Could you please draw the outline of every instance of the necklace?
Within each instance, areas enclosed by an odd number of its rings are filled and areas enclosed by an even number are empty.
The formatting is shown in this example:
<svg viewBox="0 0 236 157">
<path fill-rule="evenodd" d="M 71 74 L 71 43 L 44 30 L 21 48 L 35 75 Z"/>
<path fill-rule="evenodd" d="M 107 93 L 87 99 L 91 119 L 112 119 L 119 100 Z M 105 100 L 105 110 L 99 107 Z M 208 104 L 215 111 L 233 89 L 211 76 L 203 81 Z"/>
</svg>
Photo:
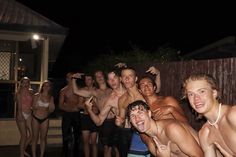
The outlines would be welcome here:
<svg viewBox="0 0 236 157">
<path fill-rule="evenodd" d="M 218 115 L 216 121 L 213 123 L 212 123 L 208 120 L 207 122 L 212 126 L 213 126 L 218 123 L 220 117 L 221 111 L 221 103 L 219 104 Z"/>
</svg>

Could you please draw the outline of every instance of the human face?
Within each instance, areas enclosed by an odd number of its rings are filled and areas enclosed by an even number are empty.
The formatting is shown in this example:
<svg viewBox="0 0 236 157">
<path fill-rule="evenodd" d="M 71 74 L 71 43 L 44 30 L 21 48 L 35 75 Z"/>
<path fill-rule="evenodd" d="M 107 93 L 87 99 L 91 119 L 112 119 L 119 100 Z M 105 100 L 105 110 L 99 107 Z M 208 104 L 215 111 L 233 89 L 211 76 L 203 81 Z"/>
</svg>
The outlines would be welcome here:
<svg viewBox="0 0 236 157">
<path fill-rule="evenodd" d="M 120 82 L 121 84 L 120 80 L 120 76 L 119 78 L 114 72 L 110 72 L 109 74 L 108 72 L 108 83 L 111 87 L 113 89 L 118 89 L 120 86 Z"/>
<path fill-rule="evenodd" d="M 48 82 L 44 82 L 42 85 L 42 92 L 45 91 L 45 92 L 49 92 L 51 87 L 50 83 Z"/>
<path fill-rule="evenodd" d="M 195 111 L 199 113 L 205 114 L 212 109 L 213 105 L 215 104 L 217 95 L 217 91 L 212 89 L 210 85 L 207 81 L 202 79 L 203 80 L 193 80 L 189 81 L 186 85 L 186 93 L 190 104 Z"/>
<path fill-rule="evenodd" d="M 102 71 L 99 71 L 95 73 L 95 77 L 96 81 L 98 84 L 102 84 L 105 83 L 105 79 Z"/>
<path fill-rule="evenodd" d="M 121 76 L 121 80 L 124 85 L 127 89 L 130 88 L 134 87 L 136 84 L 137 78 L 134 71 L 130 69 L 126 69 L 122 71 Z"/>
<path fill-rule="evenodd" d="M 151 95 L 155 94 L 155 88 L 152 82 L 149 78 L 144 78 L 140 80 L 139 85 L 141 91 L 143 95 L 147 97 L 147 96 L 151 96 Z"/>
<path fill-rule="evenodd" d="M 129 114 L 131 124 L 140 132 L 146 132 L 150 127 L 150 112 L 146 110 L 143 106 L 135 106 L 130 112 L 130 116 Z"/>
<path fill-rule="evenodd" d="M 23 79 L 21 83 L 21 87 L 24 88 L 28 89 L 29 87 L 30 89 L 30 81 L 27 79 Z"/>
<path fill-rule="evenodd" d="M 94 81 L 92 77 L 90 76 L 85 76 L 85 83 L 87 87 L 89 87 L 93 86 Z"/>
</svg>

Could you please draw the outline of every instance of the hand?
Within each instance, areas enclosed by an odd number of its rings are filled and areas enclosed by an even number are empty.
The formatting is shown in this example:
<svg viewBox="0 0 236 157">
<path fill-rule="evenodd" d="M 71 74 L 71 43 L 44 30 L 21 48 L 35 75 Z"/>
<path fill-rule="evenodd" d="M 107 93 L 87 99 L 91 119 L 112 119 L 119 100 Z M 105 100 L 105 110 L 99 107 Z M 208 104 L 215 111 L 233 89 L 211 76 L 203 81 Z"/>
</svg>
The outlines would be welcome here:
<svg viewBox="0 0 236 157">
<path fill-rule="evenodd" d="M 92 110 L 93 103 L 92 102 L 93 96 L 92 96 L 87 100 L 85 101 L 85 105 L 87 109 L 88 110 Z"/>
<path fill-rule="evenodd" d="M 115 123 L 117 126 L 122 126 L 122 125 L 124 121 L 124 119 L 119 116 L 116 116 Z"/>
<path fill-rule="evenodd" d="M 154 75 L 159 75 L 160 73 L 160 71 L 158 69 L 153 66 L 149 67 L 149 68 L 146 72 L 146 73 L 150 73 Z"/>
<path fill-rule="evenodd" d="M 85 73 L 76 73 L 72 75 L 72 79 L 73 78 L 81 79 L 84 74 Z"/>
<path fill-rule="evenodd" d="M 173 113 L 172 112 L 173 107 L 171 106 L 164 105 L 160 105 L 158 108 L 152 111 L 153 116 L 153 120 L 154 118 L 156 120 L 161 119 L 162 116 L 169 114 Z"/>
<path fill-rule="evenodd" d="M 153 137 L 153 140 L 156 146 L 156 155 L 162 157 L 169 157 L 171 156 L 171 152 L 170 145 L 171 141 L 168 141 L 167 145 L 163 145 L 158 139 L 157 137 Z"/>
<path fill-rule="evenodd" d="M 114 66 L 116 67 L 121 68 L 126 68 L 127 67 L 126 63 L 120 63 L 122 62 L 118 63 Z"/>
</svg>

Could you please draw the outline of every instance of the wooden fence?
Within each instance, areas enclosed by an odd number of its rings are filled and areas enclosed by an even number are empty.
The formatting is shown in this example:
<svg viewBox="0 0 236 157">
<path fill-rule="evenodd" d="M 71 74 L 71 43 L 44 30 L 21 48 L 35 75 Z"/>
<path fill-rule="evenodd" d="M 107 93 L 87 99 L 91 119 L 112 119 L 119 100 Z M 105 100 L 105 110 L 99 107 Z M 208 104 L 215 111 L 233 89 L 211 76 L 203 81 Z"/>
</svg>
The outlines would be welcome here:
<svg viewBox="0 0 236 157">
<path fill-rule="evenodd" d="M 173 96 L 179 100 L 183 96 L 181 87 L 183 82 L 190 74 L 195 73 L 206 73 L 211 75 L 216 78 L 219 86 L 219 91 L 222 103 L 232 104 L 236 104 L 236 58 L 225 58 L 227 59 L 197 60 L 187 61 L 159 63 L 131 64 L 136 70 L 139 76 L 143 75 L 149 66 L 155 65 L 160 70 L 161 74 L 161 90 L 160 95 L 169 95 Z"/>
</svg>

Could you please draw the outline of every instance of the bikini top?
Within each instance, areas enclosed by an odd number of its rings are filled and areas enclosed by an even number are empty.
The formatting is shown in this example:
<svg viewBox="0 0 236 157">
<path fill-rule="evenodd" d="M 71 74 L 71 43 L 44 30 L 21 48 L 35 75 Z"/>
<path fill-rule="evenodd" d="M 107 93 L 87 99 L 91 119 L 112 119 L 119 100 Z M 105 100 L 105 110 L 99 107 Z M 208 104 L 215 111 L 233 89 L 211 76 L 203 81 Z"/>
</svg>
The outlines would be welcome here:
<svg viewBox="0 0 236 157">
<path fill-rule="evenodd" d="M 42 100 L 38 100 L 38 106 L 43 107 L 47 107 L 45 108 L 49 107 L 49 102 L 43 102 Z"/>
</svg>

